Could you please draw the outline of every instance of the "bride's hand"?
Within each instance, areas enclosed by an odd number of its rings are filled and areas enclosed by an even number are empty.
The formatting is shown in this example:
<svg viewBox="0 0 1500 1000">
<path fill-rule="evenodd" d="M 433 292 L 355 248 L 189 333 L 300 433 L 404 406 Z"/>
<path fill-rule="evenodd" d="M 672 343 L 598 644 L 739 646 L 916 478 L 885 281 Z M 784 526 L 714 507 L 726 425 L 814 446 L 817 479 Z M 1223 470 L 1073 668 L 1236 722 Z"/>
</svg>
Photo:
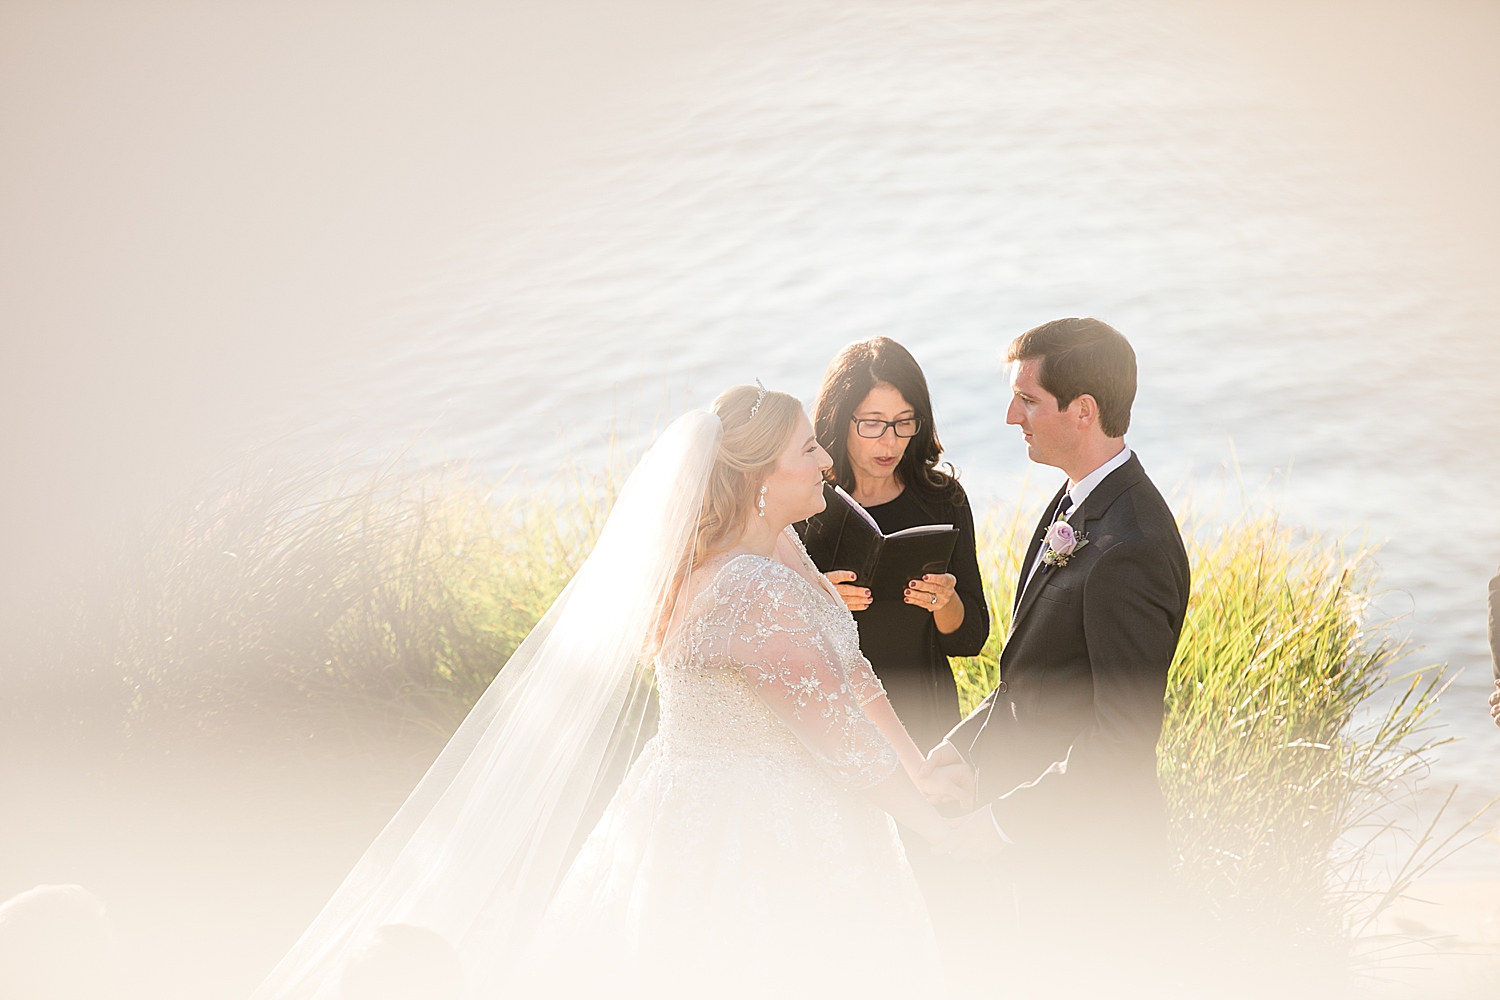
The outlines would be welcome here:
<svg viewBox="0 0 1500 1000">
<path fill-rule="evenodd" d="M 1496 680 L 1496 691 L 1490 695 L 1489 702 L 1490 712 L 1497 726 L 1500 726 L 1500 680 Z"/>
<path fill-rule="evenodd" d="M 955 801 L 967 810 L 973 808 L 976 786 L 974 771 L 952 744 L 945 740 L 931 751 L 915 778 L 919 788 L 930 802 Z"/>
<path fill-rule="evenodd" d="M 863 586 L 856 586 L 852 582 L 857 576 L 856 572 L 836 570 L 825 574 L 828 580 L 833 583 L 850 611 L 861 611 L 867 609 L 872 602 L 871 591 Z"/>
</svg>

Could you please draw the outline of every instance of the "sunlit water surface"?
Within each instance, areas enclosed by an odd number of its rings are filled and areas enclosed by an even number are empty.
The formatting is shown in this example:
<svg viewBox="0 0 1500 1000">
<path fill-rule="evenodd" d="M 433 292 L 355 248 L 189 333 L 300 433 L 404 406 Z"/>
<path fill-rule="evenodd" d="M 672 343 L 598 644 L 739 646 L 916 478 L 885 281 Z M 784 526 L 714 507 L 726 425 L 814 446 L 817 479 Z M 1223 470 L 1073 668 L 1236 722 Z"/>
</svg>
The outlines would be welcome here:
<svg viewBox="0 0 1500 1000">
<path fill-rule="evenodd" d="M 566 454 L 601 462 L 609 422 L 636 448 L 670 417 L 754 377 L 810 400 L 828 358 L 847 341 L 886 334 L 909 346 L 929 374 L 942 437 L 970 492 L 990 503 L 1053 490 L 1058 474 L 1028 465 L 1017 432 L 1002 421 L 1008 395 L 997 354 L 1018 331 L 1058 315 L 1099 315 L 1128 334 L 1140 355 L 1141 383 L 1129 440 L 1164 493 L 1237 510 L 1240 489 L 1271 494 L 1292 521 L 1383 542 L 1384 607 L 1423 649 L 1411 664 L 1445 660 L 1462 673 L 1443 700 L 1442 719 L 1463 741 L 1443 751 L 1432 786 L 1461 786 L 1455 816 L 1500 792 L 1493 760 L 1500 738 L 1482 706 L 1490 674 L 1484 632 L 1484 584 L 1500 559 L 1499 491 L 1496 308 L 1483 274 L 1329 152 L 1318 133 L 1265 98 L 1263 83 L 1154 5 L 1031 3 L 792 4 L 738 44 L 681 73 L 669 95 L 620 124 L 608 156 L 582 165 L 555 196 L 405 299 L 400 321 L 343 370 L 316 409 L 297 415 L 311 444 L 389 447 L 419 438 L 420 455 L 464 460 L 496 479 L 517 467 L 542 480 Z M 1471 848 L 1448 871 L 1500 875 L 1500 841 Z"/>
</svg>

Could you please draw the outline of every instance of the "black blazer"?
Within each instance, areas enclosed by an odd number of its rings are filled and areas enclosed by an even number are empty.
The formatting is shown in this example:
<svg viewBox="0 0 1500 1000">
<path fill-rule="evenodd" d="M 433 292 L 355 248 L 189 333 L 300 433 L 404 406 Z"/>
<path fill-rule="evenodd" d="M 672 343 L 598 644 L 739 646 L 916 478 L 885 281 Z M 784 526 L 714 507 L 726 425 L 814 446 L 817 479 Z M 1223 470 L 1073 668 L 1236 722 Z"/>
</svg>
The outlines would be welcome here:
<svg viewBox="0 0 1500 1000">
<path fill-rule="evenodd" d="M 1188 561 L 1176 520 L 1134 455 L 1095 488 L 1068 520 L 1089 539 L 1062 567 L 1042 567 L 1020 597 L 1000 660 L 1001 681 L 988 698 L 947 737 L 976 770 L 980 803 L 990 802 L 1003 831 L 1017 846 L 1050 849 L 1125 852 L 1139 859 L 1142 848 L 1165 849 L 1165 812 L 1156 776 L 1156 746 L 1161 729 L 1166 681 L 1184 619 L 1190 584 Z M 1063 491 L 1059 490 L 1037 527 L 1017 583 L 1022 587 Z"/>
</svg>

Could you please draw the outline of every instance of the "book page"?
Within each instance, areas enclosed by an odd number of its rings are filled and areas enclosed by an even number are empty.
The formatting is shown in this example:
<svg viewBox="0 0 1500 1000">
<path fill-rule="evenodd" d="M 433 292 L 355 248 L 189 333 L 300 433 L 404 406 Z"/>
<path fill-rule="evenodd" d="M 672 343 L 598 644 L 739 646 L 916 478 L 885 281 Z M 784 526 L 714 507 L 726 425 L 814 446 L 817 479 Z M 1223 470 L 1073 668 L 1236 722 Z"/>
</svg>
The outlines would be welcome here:
<svg viewBox="0 0 1500 1000">
<path fill-rule="evenodd" d="M 835 485 L 834 490 L 853 510 L 861 516 L 878 535 L 883 535 L 878 524 L 865 508 L 856 501 L 841 487 Z"/>
<path fill-rule="evenodd" d="M 931 525 L 913 526 L 893 533 L 885 537 L 889 539 L 940 533 L 954 530 L 954 526 L 950 524 L 933 524 Z"/>
</svg>

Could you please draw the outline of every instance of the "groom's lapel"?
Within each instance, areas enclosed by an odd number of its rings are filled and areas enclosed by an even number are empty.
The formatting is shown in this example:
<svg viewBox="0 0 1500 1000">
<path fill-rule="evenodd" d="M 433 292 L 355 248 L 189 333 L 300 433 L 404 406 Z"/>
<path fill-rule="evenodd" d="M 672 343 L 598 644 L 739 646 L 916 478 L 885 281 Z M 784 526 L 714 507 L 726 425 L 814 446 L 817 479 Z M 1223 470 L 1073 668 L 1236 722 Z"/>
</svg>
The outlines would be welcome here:
<svg viewBox="0 0 1500 1000">
<path fill-rule="evenodd" d="M 1077 512 L 1069 521 L 1086 533 L 1088 522 L 1100 519 L 1123 492 L 1144 478 L 1144 471 L 1137 456 L 1133 455 L 1124 464 L 1110 474 L 1087 496 Z"/>
<path fill-rule="evenodd" d="M 1108 475 L 1085 499 L 1068 520 L 1080 530 L 1086 532 L 1086 523 L 1099 519 L 1125 490 L 1145 476 L 1137 457 L 1133 455 L 1126 463 Z M 1035 577 L 1022 595 L 1013 615 L 1010 633 L 1014 637 L 1022 620 L 1038 599 L 1038 595 L 1045 585 L 1044 576 L 1061 570 L 1054 568 L 1045 575 L 1040 567 Z M 1030 565 L 1040 547 L 1040 541 L 1049 525 L 1045 515 L 1033 541 L 1026 565 Z M 1049 512 L 1055 510 L 1062 493 L 1061 489 L 1049 508 Z"/>
<path fill-rule="evenodd" d="M 1018 577 L 1016 594 L 1013 604 L 1012 633 L 1024 607 L 1029 606 L 1028 596 L 1033 600 L 1035 599 L 1033 591 L 1040 588 L 1039 580 L 1030 579 L 1037 587 L 1027 587 L 1030 570 L 1039 552 L 1052 517 L 1068 487 L 1066 480 L 1045 508 L 1035 529 Z"/>
</svg>

